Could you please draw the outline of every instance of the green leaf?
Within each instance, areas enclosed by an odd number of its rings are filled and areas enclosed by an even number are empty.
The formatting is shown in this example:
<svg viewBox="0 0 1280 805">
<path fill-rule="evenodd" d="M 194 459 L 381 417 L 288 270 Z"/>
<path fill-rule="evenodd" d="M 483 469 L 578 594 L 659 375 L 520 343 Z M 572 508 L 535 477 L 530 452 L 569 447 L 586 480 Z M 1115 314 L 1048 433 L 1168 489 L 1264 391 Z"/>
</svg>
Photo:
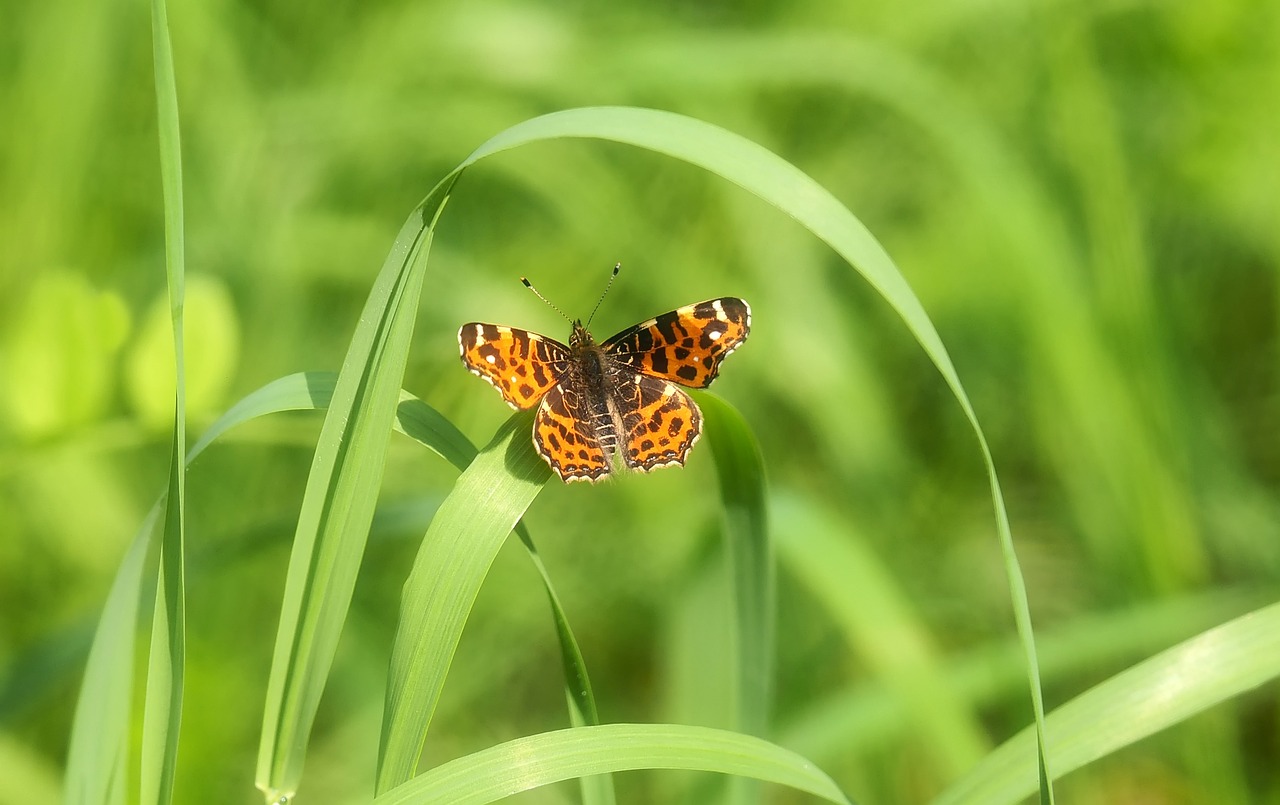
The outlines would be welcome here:
<svg viewBox="0 0 1280 805">
<path fill-rule="evenodd" d="M 409 805 L 446 802 L 455 805 L 480 805 L 551 783 L 581 776 L 637 769 L 684 769 L 739 775 L 780 784 L 838 803 L 849 803 L 833 781 L 804 758 L 758 738 L 724 730 L 676 725 L 613 724 L 600 726 L 575 728 L 521 738 L 445 763 L 375 798 L 376 805 Z"/>
<path fill-rule="evenodd" d="M 531 420 L 529 413 L 514 414 L 462 475 L 433 518 L 404 589 L 400 619 L 393 645 L 377 777 L 380 793 L 412 777 L 451 662 L 473 602 L 498 549 L 551 475 L 546 465 L 534 452 L 530 438 Z"/>
<path fill-rule="evenodd" d="M 427 210 L 421 206 L 412 212 L 398 235 L 371 292 L 343 364 L 313 460 L 295 534 L 269 680 L 255 782 L 270 801 L 293 795 L 300 780 L 309 734 L 345 620 L 376 503 L 409 346 L 435 219 L 427 226 Z M 431 211 L 438 217 L 446 201 L 442 196 Z"/>
<path fill-rule="evenodd" d="M 73 719 L 65 780 L 65 802 L 69 805 L 94 805 L 125 802 L 128 771 L 135 651 L 140 600 L 144 577 L 155 570 L 146 562 L 155 541 L 162 503 L 157 501 L 140 527 L 116 574 L 91 645 Z"/>
<path fill-rule="evenodd" d="M 1052 712 L 1046 720 L 1049 753 L 1059 774 L 1064 774 L 1188 718 L 1212 706 L 1280 676 L 1280 604 L 1273 604 L 1207 631 L 1106 680 Z M 1017 803 L 1036 790 L 1036 771 L 1029 761 L 1036 734 L 1028 728 L 988 755 L 978 766 L 935 801 L 936 805 Z"/>
<path fill-rule="evenodd" d="M 183 341 L 185 284 L 185 246 L 181 149 L 176 84 L 164 0 L 152 0 L 153 52 L 165 220 L 166 270 L 174 348 L 175 382 L 174 427 L 162 538 L 159 555 L 159 575 L 156 586 L 143 719 L 140 783 L 142 805 L 165 805 L 173 800 L 185 674 L 185 509 L 186 397 Z"/>
</svg>

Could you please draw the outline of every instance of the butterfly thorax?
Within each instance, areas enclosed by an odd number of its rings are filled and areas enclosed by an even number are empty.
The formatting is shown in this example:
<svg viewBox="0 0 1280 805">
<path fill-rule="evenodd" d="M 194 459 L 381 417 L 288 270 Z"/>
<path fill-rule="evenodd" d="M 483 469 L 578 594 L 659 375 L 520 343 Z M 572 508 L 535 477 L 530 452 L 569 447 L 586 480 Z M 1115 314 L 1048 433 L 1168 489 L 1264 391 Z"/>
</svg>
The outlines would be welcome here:
<svg viewBox="0 0 1280 805">
<path fill-rule="evenodd" d="M 561 381 L 566 393 L 578 399 L 572 401 L 577 409 L 585 413 L 608 460 L 612 463 L 623 424 L 616 398 L 618 383 L 616 365 L 600 346 L 596 344 L 591 334 L 580 321 L 575 321 L 569 342 L 570 360 Z"/>
</svg>

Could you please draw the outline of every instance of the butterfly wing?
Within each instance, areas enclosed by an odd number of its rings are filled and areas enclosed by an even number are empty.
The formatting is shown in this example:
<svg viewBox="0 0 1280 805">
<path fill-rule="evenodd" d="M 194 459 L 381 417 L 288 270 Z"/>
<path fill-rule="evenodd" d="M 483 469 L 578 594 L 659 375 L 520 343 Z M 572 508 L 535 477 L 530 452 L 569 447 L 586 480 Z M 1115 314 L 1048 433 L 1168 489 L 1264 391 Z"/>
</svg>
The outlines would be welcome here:
<svg viewBox="0 0 1280 805">
<path fill-rule="evenodd" d="M 732 297 L 723 297 L 686 306 L 641 323 L 610 338 L 600 347 L 615 362 L 629 367 L 638 372 L 693 388 L 706 388 L 717 376 L 720 362 L 744 342 L 750 332 L 750 308 L 744 300 Z"/>
<path fill-rule="evenodd" d="M 562 385 L 555 385 L 545 394 L 535 416 L 533 435 L 533 442 L 538 453 L 565 482 L 580 480 L 596 481 L 610 473 L 609 462 L 595 431 L 589 424 L 591 419 L 583 408 L 583 401 L 577 392 L 565 389 Z"/>
<path fill-rule="evenodd" d="M 568 347 L 558 342 L 524 330 L 496 325 L 471 322 L 462 326 L 459 331 L 459 342 L 462 361 L 470 371 L 496 387 L 510 406 L 517 410 L 527 410 L 535 405 L 558 383 L 568 364 L 570 356 Z"/>
<path fill-rule="evenodd" d="M 622 422 L 623 440 L 620 451 L 626 466 L 646 472 L 659 467 L 684 464 L 689 452 L 700 436 L 702 424 L 701 412 L 689 394 L 672 383 L 657 377 L 636 373 L 632 382 L 624 384 L 617 390 L 615 398 Z"/>
</svg>

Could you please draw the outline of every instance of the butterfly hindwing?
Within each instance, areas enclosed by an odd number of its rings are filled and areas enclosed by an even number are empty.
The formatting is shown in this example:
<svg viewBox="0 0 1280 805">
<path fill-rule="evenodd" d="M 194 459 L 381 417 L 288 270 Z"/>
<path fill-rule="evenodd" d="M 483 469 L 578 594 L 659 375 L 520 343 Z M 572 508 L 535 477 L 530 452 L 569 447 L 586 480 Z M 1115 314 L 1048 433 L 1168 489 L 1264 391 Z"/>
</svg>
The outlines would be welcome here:
<svg viewBox="0 0 1280 805">
<path fill-rule="evenodd" d="M 463 325 L 458 332 L 462 360 L 470 371 L 496 387 L 510 406 L 518 410 L 526 410 L 536 405 L 559 380 L 570 358 L 569 348 L 554 340 L 520 329 L 474 322 Z"/>
<path fill-rule="evenodd" d="M 734 297 L 723 297 L 686 306 L 662 315 L 623 331 L 604 342 L 600 347 L 612 360 L 630 367 L 638 372 L 693 388 L 705 388 L 717 377 L 720 362 L 746 339 L 750 330 L 750 309 L 745 301 Z"/>
<path fill-rule="evenodd" d="M 659 467 L 684 464 L 689 452 L 700 436 L 702 424 L 701 412 L 688 393 L 662 378 L 636 373 L 632 382 L 619 389 L 616 397 L 621 414 L 623 439 L 619 449 L 626 466 L 646 472 Z"/>
<path fill-rule="evenodd" d="M 583 407 L 584 402 L 579 394 L 560 385 L 556 385 L 544 396 L 535 416 L 533 432 L 533 442 L 538 453 L 565 482 L 580 480 L 596 481 L 610 472 L 609 459 L 601 445 L 596 431 L 590 424 L 590 418 Z"/>
</svg>

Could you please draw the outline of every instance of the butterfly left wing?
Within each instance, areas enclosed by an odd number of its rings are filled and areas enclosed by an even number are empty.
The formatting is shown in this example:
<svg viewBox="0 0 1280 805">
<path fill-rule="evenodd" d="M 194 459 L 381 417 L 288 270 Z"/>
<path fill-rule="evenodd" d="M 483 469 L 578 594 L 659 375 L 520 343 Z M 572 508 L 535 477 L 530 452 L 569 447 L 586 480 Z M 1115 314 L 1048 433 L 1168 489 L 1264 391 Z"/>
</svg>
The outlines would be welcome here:
<svg viewBox="0 0 1280 805">
<path fill-rule="evenodd" d="M 723 359 L 744 342 L 750 332 L 750 308 L 744 300 L 732 297 L 723 297 L 686 306 L 641 323 L 610 338 L 600 347 L 614 361 L 643 374 L 664 379 L 692 388 L 706 388 L 718 374 L 719 366 Z"/>
<path fill-rule="evenodd" d="M 459 331 L 459 342 L 462 361 L 470 371 L 496 387 L 510 406 L 517 410 L 526 410 L 536 405 L 559 380 L 570 359 L 569 348 L 558 342 L 524 330 L 497 325 L 472 322 L 462 326 Z"/>
</svg>

